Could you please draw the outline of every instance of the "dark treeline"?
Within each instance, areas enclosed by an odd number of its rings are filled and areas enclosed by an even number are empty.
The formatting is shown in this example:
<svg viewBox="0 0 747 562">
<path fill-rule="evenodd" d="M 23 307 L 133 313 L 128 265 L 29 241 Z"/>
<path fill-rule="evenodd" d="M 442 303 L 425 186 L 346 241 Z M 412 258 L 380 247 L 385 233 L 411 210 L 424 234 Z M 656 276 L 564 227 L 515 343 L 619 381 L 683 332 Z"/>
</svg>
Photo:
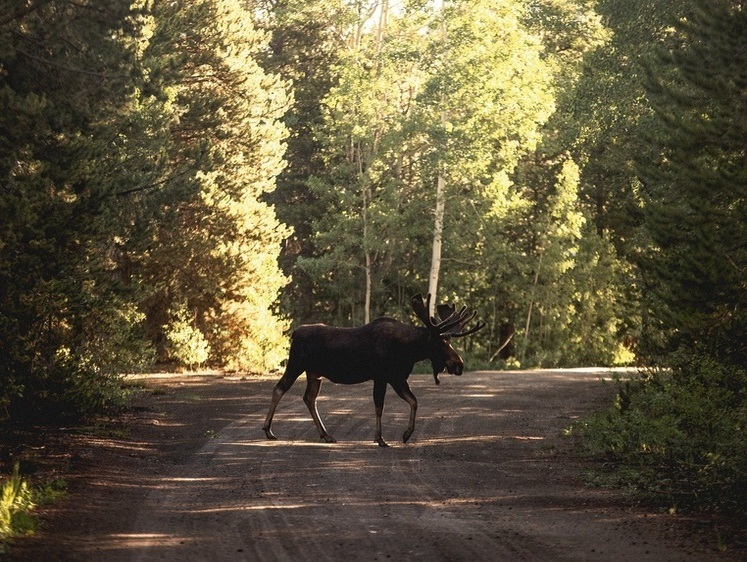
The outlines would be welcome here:
<svg viewBox="0 0 747 562">
<path fill-rule="evenodd" d="M 747 6 L 737 0 L 446 0 L 442 1 L 202 0 L 183 2 L 152 0 L 0 0 L 0 424 L 27 423 L 54 416 L 79 418 L 122 403 L 121 374 L 164 364 L 260 371 L 277 366 L 286 353 L 288 328 L 311 320 L 357 326 L 382 313 L 407 319 L 409 298 L 420 291 L 476 308 L 489 326 L 465 341 L 473 368 L 645 364 L 645 374 L 623 384 L 614 408 L 575 427 L 590 450 L 626 467 L 627 483 L 658 492 L 664 502 L 743 510 L 747 467 L 747 312 Z"/>
</svg>

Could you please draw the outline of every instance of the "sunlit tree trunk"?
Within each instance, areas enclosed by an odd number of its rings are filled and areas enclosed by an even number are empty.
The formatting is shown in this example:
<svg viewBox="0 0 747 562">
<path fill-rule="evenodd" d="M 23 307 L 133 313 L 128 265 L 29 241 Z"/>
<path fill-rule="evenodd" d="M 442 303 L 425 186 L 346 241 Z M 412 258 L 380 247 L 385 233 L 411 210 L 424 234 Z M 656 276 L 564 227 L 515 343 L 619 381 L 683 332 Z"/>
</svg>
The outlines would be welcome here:
<svg viewBox="0 0 747 562">
<path fill-rule="evenodd" d="M 445 193 L 446 183 L 443 175 L 439 174 L 437 181 L 436 192 L 436 203 L 434 219 L 434 227 L 432 247 L 432 255 L 429 279 L 428 291 L 432 296 L 430 303 L 431 310 L 429 312 L 433 316 L 437 293 L 441 261 L 443 228 L 445 212 L 445 202 L 446 198 Z"/>
<path fill-rule="evenodd" d="M 370 322 L 371 295 L 372 289 L 372 263 L 371 252 L 368 246 L 368 207 L 371 195 L 369 186 L 364 186 L 363 191 L 363 207 L 362 211 L 364 252 L 365 293 L 364 308 L 364 323 Z"/>
<path fill-rule="evenodd" d="M 428 291 L 432 297 L 430 301 L 430 308 L 429 313 L 434 316 L 435 305 L 437 298 L 437 294 L 441 262 L 442 250 L 442 243 L 446 195 L 445 196 L 446 184 L 443 170 L 439 170 L 436 186 L 436 204 L 434 216 L 434 227 L 432 249 L 432 255 L 429 279 Z M 447 118 L 445 107 L 446 105 L 446 96 L 442 89 L 441 98 L 441 126 L 445 129 Z M 442 41 L 444 48 L 447 41 L 446 21 L 442 19 L 441 27 Z M 443 11 L 443 0 L 436 0 L 436 8 Z"/>
<path fill-rule="evenodd" d="M 538 283 L 542 262 L 543 252 L 540 250 L 539 258 L 532 285 L 525 326 L 524 339 L 524 344 L 521 353 L 521 361 L 524 362 L 529 344 L 530 330 L 535 298 L 535 290 Z"/>
</svg>

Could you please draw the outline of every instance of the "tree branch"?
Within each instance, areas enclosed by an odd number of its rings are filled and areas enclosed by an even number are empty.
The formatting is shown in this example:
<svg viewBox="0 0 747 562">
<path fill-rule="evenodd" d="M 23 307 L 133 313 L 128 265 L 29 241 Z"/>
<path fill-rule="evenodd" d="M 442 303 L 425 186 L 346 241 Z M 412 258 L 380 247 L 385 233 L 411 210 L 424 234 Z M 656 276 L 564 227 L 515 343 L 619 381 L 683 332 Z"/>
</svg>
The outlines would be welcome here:
<svg viewBox="0 0 747 562">
<path fill-rule="evenodd" d="M 107 79 L 118 78 L 129 78 L 129 76 L 125 74 L 108 74 L 86 70 L 78 68 L 75 68 L 60 64 L 50 60 L 39 57 L 19 48 L 16 48 L 16 52 L 32 60 L 58 69 L 73 73 L 83 74 L 84 75 Z"/>
<path fill-rule="evenodd" d="M 192 170 L 188 169 L 153 183 L 143 185 L 133 188 L 121 191 L 115 192 L 112 194 L 117 197 L 122 197 L 136 193 L 159 187 L 173 180 L 174 179 L 185 175 Z"/>
</svg>

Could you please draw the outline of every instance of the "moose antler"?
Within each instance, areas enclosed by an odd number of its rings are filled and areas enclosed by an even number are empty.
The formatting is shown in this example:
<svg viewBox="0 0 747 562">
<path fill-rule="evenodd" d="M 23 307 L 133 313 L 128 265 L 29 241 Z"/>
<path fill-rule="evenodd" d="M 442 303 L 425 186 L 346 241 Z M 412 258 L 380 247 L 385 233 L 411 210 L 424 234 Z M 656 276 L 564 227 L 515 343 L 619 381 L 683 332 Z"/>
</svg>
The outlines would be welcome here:
<svg viewBox="0 0 747 562">
<path fill-rule="evenodd" d="M 412 308 L 416 315 L 425 325 L 429 327 L 432 325 L 429 313 L 431 294 L 427 294 L 425 302 L 423 301 L 423 297 L 420 292 L 412 297 L 411 302 Z"/>
<path fill-rule="evenodd" d="M 486 323 L 479 323 L 470 330 L 464 331 L 465 326 L 474 319 L 477 313 L 476 310 L 469 314 L 465 305 L 458 312 L 455 305 L 437 305 L 437 312 L 441 320 L 439 321 L 429 315 L 429 308 L 431 297 L 428 293 L 424 302 L 422 295 L 419 293 L 412 298 L 412 307 L 416 315 L 428 328 L 441 335 L 452 337 L 462 337 L 473 333 L 485 327 Z"/>
<path fill-rule="evenodd" d="M 456 334 L 455 332 L 443 334 L 451 337 L 463 337 L 474 333 L 480 330 L 486 326 L 486 322 L 477 322 L 479 323 L 469 330 L 463 331 L 458 331 Z M 464 324 L 468 323 L 474 317 L 474 313 L 470 318 L 470 319 L 465 322 L 460 326 L 460 330 L 464 330 Z"/>
</svg>

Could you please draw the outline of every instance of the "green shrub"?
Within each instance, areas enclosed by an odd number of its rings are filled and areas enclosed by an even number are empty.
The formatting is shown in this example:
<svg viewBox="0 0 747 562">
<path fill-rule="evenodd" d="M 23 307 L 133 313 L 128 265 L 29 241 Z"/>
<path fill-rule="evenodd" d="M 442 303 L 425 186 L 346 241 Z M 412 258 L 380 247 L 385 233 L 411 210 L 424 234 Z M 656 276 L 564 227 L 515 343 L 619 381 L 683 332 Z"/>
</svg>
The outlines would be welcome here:
<svg viewBox="0 0 747 562">
<path fill-rule="evenodd" d="M 190 369 L 201 365 L 209 358 L 210 347 L 204 335 L 194 324 L 186 307 L 182 307 L 173 312 L 173 319 L 168 325 L 164 327 L 166 339 L 168 343 L 167 348 L 170 358 Z"/>
<path fill-rule="evenodd" d="M 4 552 L 2 544 L 8 539 L 14 536 L 29 534 L 35 530 L 35 522 L 30 513 L 35 506 L 33 494 L 27 482 L 20 477 L 18 464 L 16 464 L 10 477 L 1 484 L 0 491 L 0 553 Z"/>
<path fill-rule="evenodd" d="M 703 356 L 683 359 L 670 369 L 653 371 L 628 380 L 618 380 L 618 393 L 614 406 L 606 411 L 587 418 L 572 426 L 572 432 L 581 436 L 580 443 L 586 453 L 606 460 L 612 469 L 605 479 L 639 492 L 675 507 L 686 506 L 715 511 L 747 512 L 747 371 L 742 367 L 724 365 Z"/>
<path fill-rule="evenodd" d="M 34 533 L 37 527 L 37 522 L 33 515 L 33 511 L 36 507 L 56 500 L 66 495 L 66 483 L 61 480 L 46 482 L 39 486 L 34 488 L 30 486 L 27 480 L 21 477 L 18 463 L 15 463 L 12 474 L 4 481 L 0 482 L 0 555 L 5 552 L 8 539 L 19 536 L 30 535 Z"/>
</svg>

